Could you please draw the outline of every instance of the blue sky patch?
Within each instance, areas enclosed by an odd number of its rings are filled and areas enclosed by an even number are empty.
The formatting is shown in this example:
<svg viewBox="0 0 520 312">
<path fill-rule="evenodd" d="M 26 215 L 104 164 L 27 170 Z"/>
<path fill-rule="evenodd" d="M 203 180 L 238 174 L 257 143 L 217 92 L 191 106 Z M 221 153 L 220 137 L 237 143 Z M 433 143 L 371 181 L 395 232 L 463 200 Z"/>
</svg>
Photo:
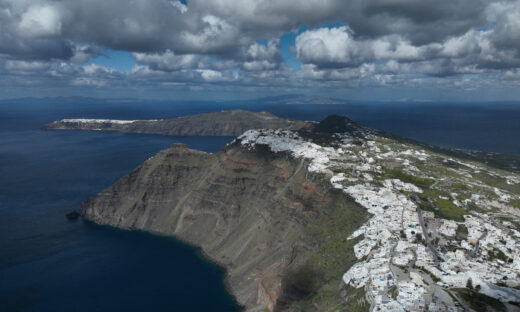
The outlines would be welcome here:
<svg viewBox="0 0 520 312">
<path fill-rule="evenodd" d="M 131 55 L 128 51 L 122 51 L 107 49 L 99 56 L 95 58 L 90 60 L 87 64 L 95 64 L 97 65 L 115 69 L 122 72 L 126 72 L 131 70 L 136 63 L 135 59 Z"/>
<path fill-rule="evenodd" d="M 302 63 L 297 59 L 296 54 L 293 50 L 295 45 L 295 40 L 296 36 L 307 30 L 307 26 L 301 26 L 297 32 L 290 32 L 283 34 L 280 38 L 280 47 L 279 49 L 285 63 L 293 68 L 297 70 L 301 67 Z"/>
</svg>

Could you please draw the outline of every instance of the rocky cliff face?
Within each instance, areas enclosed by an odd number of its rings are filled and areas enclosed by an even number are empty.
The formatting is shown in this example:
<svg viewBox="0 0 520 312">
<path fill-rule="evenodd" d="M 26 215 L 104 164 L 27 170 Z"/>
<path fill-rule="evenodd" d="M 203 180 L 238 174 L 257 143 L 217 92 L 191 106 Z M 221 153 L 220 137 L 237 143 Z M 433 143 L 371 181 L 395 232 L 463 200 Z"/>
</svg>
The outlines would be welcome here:
<svg viewBox="0 0 520 312">
<path fill-rule="evenodd" d="M 237 136 L 250 129 L 287 129 L 296 130 L 309 127 L 312 123 L 280 118 L 267 112 L 255 113 L 242 110 L 232 110 L 230 111 L 225 111 L 160 120 L 120 120 L 98 119 L 64 119 L 47 124 L 42 127 L 45 130 L 92 130 L 115 131 L 127 133 L 137 133 L 156 134 L 176 136 Z"/>
<path fill-rule="evenodd" d="M 309 173 L 304 159 L 294 159 L 288 155 L 282 156 L 261 148 L 249 151 L 236 142 L 214 155 L 192 150 L 181 144 L 176 144 L 147 161 L 109 188 L 84 203 L 82 212 L 86 218 L 98 223 L 129 229 L 138 229 L 176 237 L 200 247 L 208 257 L 226 267 L 228 272 L 227 283 L 239 302 L 252 311 L 258 310 L 290 307 L 320 287 L 337 288 L 340 283 L 343 267 L 354 260 L 353 254 L 345 248 L 339 248 L 330 242 L 324 244 L 325 240 L 344 242 L 346 236 L 363 223 L 367 215 L 363 209 L 329 186 L 322 176 Z M 319 263 L 321 256 L 311 259 L 321 247 L 323 256 L 334 252 L 333 258 L 339 271 L 335 275 L 329 267 L 327 274 L 314 274 L 313 271 L 324 271 L 324 263 Z"/>
<path fill-rule="evenodd" d="M 403 311 L 446 310 L 460 311 L 478 306 L 493 311 L 516 311 L 520 300 L 520 175 L 473 161 L 475 156 L 463 159 L 442 153 L 437 149 L 394 138 L 359 126 L 346 118 L 331 116 L 309 131 L 271 130 L 249 130 L 214 155 L 192 150 L 179 143 L 150 159 L 109 188 L 83 203 L 83 217 L 98 223 L 129 229 L 138 229 L 176 237 L 200 247 L 208 257 L 226 267 L 228 285 L 238 301 L 249 311 L 346 311 L 382 310 Z"/>
</svg>

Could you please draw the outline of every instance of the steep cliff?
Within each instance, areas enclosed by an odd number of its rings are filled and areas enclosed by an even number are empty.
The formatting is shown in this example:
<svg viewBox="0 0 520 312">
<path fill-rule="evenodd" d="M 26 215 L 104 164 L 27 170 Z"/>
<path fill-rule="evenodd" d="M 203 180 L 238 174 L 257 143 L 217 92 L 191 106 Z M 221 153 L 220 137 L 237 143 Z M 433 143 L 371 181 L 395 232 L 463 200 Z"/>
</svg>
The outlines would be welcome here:
<svg viewBox="0 0 520 312">
<path fill-rule="evenodd" d="M 83 217 L 98 223 L 129 229 L 138 229 L 175 237 L 200 247 L 207 256 L 227 269 L 227 282 L 232 293 L 248 311 L 365 311 L 369 309 L 387 311 L 461 310 L 475 306 L 471 298 L 478 298 L 480 306 L 493 311 L 515 311 L 520 303 L 520 174 L 494 168 L 467 158 L 458 158 L 429 147 L 393 137 L 357 125 L 344 117 L 330 116 L 311 130 L 249 130 L 214 155 L 192 150 L 181 144 L 176 144 L 147 161 L 112 186 L 83 204 Z"/>
<path fill-rule="evenodd" d="M 200 247 L 207 256 L 227 268 L 227 282 L 232 292 L 240 303 L 252 311 L 259 309 L 290 306 L 321 288 L 336 290 L 340 283 L 344 267 L 354 262 L 354 255 L 344 246 L 339 246 L 351 232 L 366 220 L 366 211 L 340 193 L 331 188 L 322 176 L 308 173 L 306 160 L 279 155 L 260 147 L 249 151 L 236 142 L 214 155 L 192 150 L 181 144 L 175 144 L 169 149 L 162 151 L 98 195 L 86 201 L 83 206 L 84 217 L 97 223 L 130 229 L 138 229 L 176 237 Z"/>
</svg>

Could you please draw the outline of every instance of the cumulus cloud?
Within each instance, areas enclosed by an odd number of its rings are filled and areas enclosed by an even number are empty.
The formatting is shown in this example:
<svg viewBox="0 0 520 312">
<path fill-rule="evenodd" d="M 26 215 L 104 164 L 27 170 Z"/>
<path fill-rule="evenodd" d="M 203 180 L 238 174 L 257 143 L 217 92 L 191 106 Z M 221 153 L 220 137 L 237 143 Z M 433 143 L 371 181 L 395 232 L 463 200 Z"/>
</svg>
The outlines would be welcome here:
<svg viewBox="0 0 520 312">
<path fill-rule="evenodd" d="M 318 68 L 335 68 L 356 67 L 366 64 L 374 64 L 389 63 L 394 71 L 419 74 L 440 75 L 450 75 L 470 73 L 478 73 L 488 70 L 516 67 L 520 66 L 520 55 L 518 50 L 513 47 L 499 46 L 496 42 L 499 29 L 495 28 L 483 30 L 471 29 L 460 35 L 450 37 L 440 42 L 429 43 L 422 45 L 416 45 L 401 35 L 396 34 L 383 36 L 376 39 L 364 38 L 356 38 L 352 29 L 346 25 L 341 27 L 310 29 L 297 36 L 295 46 L 298 57 L 305 63 L 314 65 Z M 389 66 L 378 66 L 385 70 Z"/>
<path fill-rule="evenodd" d="M 221 0 L 217 1 L 191 0 L 184 2 L 177 0 L 93 0 L 87 1 L 65 0 L 0 0 L 0 66 L 5 76 L 35 83 L 47 80 L 51 83 L 79 86 L 105 87 L 130 85 L 137 82 L 148 85 L 155 84 L 166 86 L 209 84 L 242 86 L 305 87 L 331 81 L 350 86 L 364 83 L 382 85 L 428 83 L 427 77 L 452 77 L 471 75 L 513 83 L 518 80 L 520 64 L 520 0 L 304 0 Z M 137 63 L 129 73 L 83 64 L 102 53 L 104 49 L 129 51 Z M 280 36 L 289 32 L 296 32 L 294 62 L 301 62 L 301 66 L 290 67 L 282 57 Z"/>
<path fill-rule="evenodd" d="M 188 11 L 188 7 L 184 4 L 179 1 L 177 1 L 173 0 L 175 1 L 170 1 L 170 2 L 172 5 L 174 7 L 182 14 L 186 13 Z"/>
<path fill-rule="evenodd" d="M 373 0 L 369 1 L 357 0 L 350 3 L 353 7 L 344 14 L 345 18 L 350 21 L 349 25 L 359 34 L 370 37 L 378 37 L 393 34 L 400 34 L 412 41 L 413 44 L 423 44 L 442 41 L 449 37 L 463 34 L 469 29 L 482 26 L 486 22 L 485 10 L 488 5 L 497 1 L 489 0 L 459 0 L 455 1 L 445 0 L 425 0 L 421 1 L 407 0 Z"/>
<path fill-rule="evenodd" d="M 329 66 L 355 66 L 361 64 L 366 56 L 372 52 L 368 49 L 366 51 L 364 45 L 354 39 L 352 35 L 352 31 L 346 26 L 335 28 L 322 28 L 306 31 L 298 36 L 295 41 L 295 45 L 298 58 L 304 62 L 321 65 L 325 67 Z"/>
<path fill-rule="evenodd" d="M 45 39 L 54 36 L 56 40 L 47 42 L 47 46 L 60 44 L 66 49 L 66 40 L 81 43 L 93 43 L 114 49 L 129 50 L 133 52 L 158 52 L 168 49 L 181 54 L 215 53 L 223 55 L 232 54 L 259 39 L 277 38 L 282 33 L 296 29 L 302 25 L 312 26 L 329 21 L 340 21 L 348 25 L 355 32 L 356 36 L 376 38 L 384 35 L 401 34 L 414 44 L 445 40 L 450 36 L 462 34 L 471 28 L 484 26 L 487 21 L 485 13 L 490 1 L 477 0 L 437 1 L 392 0 L 346 1 L 334 0 L 280 1 L 258 0 L 229 0 L 213 1 L 191 0 L 184 4 L 176 0 L 135 0 L 130 3 L 124 0 L 96 0 L 86 1 L 64 0 L 50 0 L 28 1 L 2 0 L 0 18 L 6 36 L 21 39 L 20 46 L 30 43 L 19 38 Z M 64 58 L 69 57 L 71 53 L 57 53 L 33 44 L 32 50 L 36 56 Z M 12 55 L 18 50 L 13 48 Z M 498 5 L 495 11 L 501 11 Z"/>
<path fill-rule="evenodd" d="M 179 55 L 175 55 L 172 51 L 168 50 L 162 53 L 132 53 L 132 55 L 138 63 L 144 65 L 149 66 L 152 70 L 171 71 L 176 71 L 184 69 L 194 69 L 201 68 L 205 67 L 207 62 L 209 61 L 209 57 L 202 55 L 189 54 Z"/>
<path fill-rule="evenodd" d="M 28 10 L 22 14 L 19 25 L 20 33 L 26 36 L 32 37 L 36 37 L 57 36 L 61 34 L 61 18 L 57 8 L 50 6 L 40 6 L 36 5 L 28 8 Z"/>
<path fill-rule="evenodd" d="M 48 62 L 34 61 L 7 60 L 5 64 L 5 69 L 12 72 L 40 72 L 49 68 L 50 68 L 50 64 Z"/>
<path fill-rule="evenodd" d="M 323 67 L 347 67 L 358 66 L 364 63 L 385 60 L 394 60 L 408 62 L 418 61 L 435 57 L 443 48 L 442 44 L 429 44 L 421 46 L 416 46 L 406 39 L 398 35 L 394 35 L 384 36 L 377 39 L 358 39 L 354 37 L 352 29 L 347 26 L 332 28 L 322 28 L 305 31 L 296 38 L 295 44 L 298 57 L 303 61 L 307 63 L 311 63 Z M 457 41 L 455 44 L 451 44 L 452 50 L 457 48 Z"/>
<path fill-rule="evenodd" d="M 202 78 L 207 81 L 220 81 L 224 80 L 224 78 L 221 72 L 212 70 L 205 69 L 203 70 L 198 70 L 198 71 L 201 75 Z"/>
</svg>

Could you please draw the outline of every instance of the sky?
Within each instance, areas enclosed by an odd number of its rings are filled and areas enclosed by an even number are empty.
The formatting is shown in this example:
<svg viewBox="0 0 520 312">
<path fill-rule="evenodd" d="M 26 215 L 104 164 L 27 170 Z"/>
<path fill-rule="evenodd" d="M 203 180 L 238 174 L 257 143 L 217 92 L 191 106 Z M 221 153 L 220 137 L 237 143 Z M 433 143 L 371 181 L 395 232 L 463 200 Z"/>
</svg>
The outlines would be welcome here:
<svg viewBox="0 0 520 312">
<path fill-rule="evenodd" d="M 0 98 L 69 96 L 114 97 L 153 99 L 246 99 L 285 94 L 321 96 L 363 101 L 517 101 L 520 97 L 520 0 L 211 0 L 0 0 Z"/>
</svg>

